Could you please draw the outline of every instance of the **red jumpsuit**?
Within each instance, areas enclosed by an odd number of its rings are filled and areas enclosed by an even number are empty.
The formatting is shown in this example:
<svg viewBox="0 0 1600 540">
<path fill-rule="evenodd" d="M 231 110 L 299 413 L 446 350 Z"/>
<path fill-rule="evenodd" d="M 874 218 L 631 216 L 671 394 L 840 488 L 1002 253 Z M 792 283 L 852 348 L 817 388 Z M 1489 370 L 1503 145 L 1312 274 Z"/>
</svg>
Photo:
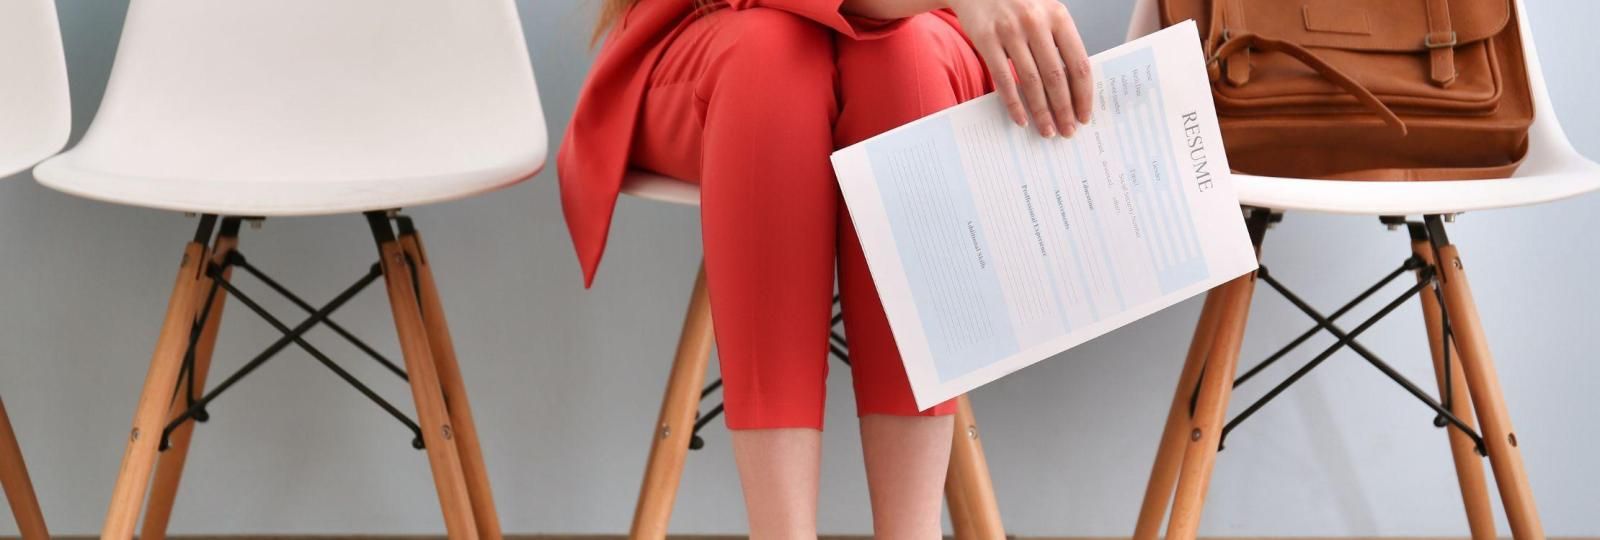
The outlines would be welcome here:
<svg viewBox="0 0 1600 540">
<path fill-rule="evenodd" d="M 593 278 L 623 170 L 632 167 L 699 182 L 707 278 L 730 429 L 821 427 L 835 268 L 839 277 L 858 414 L 936 415 L 954 412 L 949 403 L 919 412 L 827 158 L 836 149 L 984 93 L 988 86 L 985 69 L 947 11 L 890 22 L 842 17 L 836 0 L 736 0 L 728 7 L 696 11 L 691 0 L 639 0 L 609 37 L 581 96 L 558 161 L 565 211 L 588 281 Z"/>
</svg>

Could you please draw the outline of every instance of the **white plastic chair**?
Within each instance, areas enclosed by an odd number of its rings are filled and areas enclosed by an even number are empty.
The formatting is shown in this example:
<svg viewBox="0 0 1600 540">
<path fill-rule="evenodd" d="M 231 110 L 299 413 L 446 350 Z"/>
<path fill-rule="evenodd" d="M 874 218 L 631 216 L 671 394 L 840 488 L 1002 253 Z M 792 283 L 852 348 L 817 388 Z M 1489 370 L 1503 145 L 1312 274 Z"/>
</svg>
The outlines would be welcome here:
<svg viewBox="0 0 1600 540">
<path fill-rule="evenodd" d="M 31 167 L 60 150 L 66 144 L 70 131 L 70 105 L 66 67 L 54 5 L 51 0 L 11 0 L 0 3 L 0 179 Z"/>
<path fill-rule="evenodd" d="M 712 319 L 703 265 L 692 293 L 655 431 L 630 533 L 632 539 L 662 539 L 666 537 L 674 501 L 688 451 L 699 448 L 698 429 L 703 426 L 699 412 L 705 373 L 714 338 Z M 955 536 L 960 540 L 1005 538 L 1004 532 L 972 409 L 966 396 L 957 399 L 956 426 L 946 490 Z M 640 170 L 633 170 L 624 178 L 622 192 L 642 199 L 679 205 L 696 206 L 700 205 L 700 189 L 695 183 Z M 835 355 L 846 351 L 833 343 Z"/>
<path fill-rule="evenodd" d="M 1572 197 L 1600 188 L 1600 166 L 1578 154 L 1562 130 L 1548 92 L 1522 1 L 1516 3 L 1535 108 L 1527 159 L 1511 179 L 1404 182 L 1337 181 L 1233 175 L 1241 205 L 1255 210 L 1251 228 L 1258 246 L 1266 225 L 1284 210 L 1383 216 L 1392 227 L 1408 216 L 1423 216 L 1423 222 L 1411 222 L 1413 267 L 1419 274 L 1418 293 L 1422 302 L 1443 399 L 1431 403 L 1444 421 L 1474 430 L 1474 411 L 1481 422 L 1481 451 L 1489 458 L 1513 535 L 1519 539 L 1544 538 L 1498 380 L 1457 251 L 1444 235 L 1444 222 L 1457 213 L 1537 204 Z M 1170 499 L 1172 506 L 1167 538 L 1195 538 L 1206 489 L 1225 426 L 1226 408 L 1232 389 L 1255 276 L 1246 276 L 1213 291 L 1207 298 L 1175 396 L 1145 496 L 1134 539 L 1157 539 Z M 1449 436 L 1472 537 L 1495 538 L 1496 534 L 1476 435 L 1452 426 Z M 1128 34 L 1131 40 L 1158 28 L 1157 0 L 1138 0 Z M 1263 270 L 1259 277 L 1278 291 L 1290 294 Z M 1371 355 L 1368 361 L 1385 370 L 1382 361 Z M 1293 383 L 1292 379 L 1274 389 L 1272 395 Z M 1366 359 L 1371 353 L 1353 346 Z"/>
<path fill-rule="evenodd" d="M 153 473 L 142 538 L 163 538 L 194 421 L 206 418 L 204 405 L 278 350 L 299 345 L 416 432 L 416 446 L 426 448 L 450 538 L 500 538 L 500 529 L 467 400 L 428 262 L 411 221 L 393 210 L 480 194 L 530 178 L 546 163 L 547 133 L 517 11 L 513 0 L 436 1 L 432 0 L 277 0 L 269 2 L 219 2 L 203 0 L 135 0 L 129 10 L 114 68 L 99 113 L 80 145 L 36 167 L 35 176 L 46 186 L 94 200 L 202 214 L 198 230 L 186 250 L 141 398 L 102 534 L 107 539 L 131 539 Z M 267 278 L 235 249 L 241 218 L 364 212 L 381 257 L 368 275 L 326 306 L 316 309 Z M 304 340 L 304 331 L 321 323 L 354 342 L 327 314 L 381 276 L 386 284 L 406 366 L 403 372 L 363 343 L 363 350 L 409 380 L 418 416 L 414 423 Z M 205 396 L 202 389 L 225 297 L 233 295 L 287 335 Z M 313 316 L 293 328 L 277 320 L 227 281 L 233 268 L 246 270 Z"/>
<path fill-rule="evenodd" d="M 22 171 L 59 150 L 66 143 L 70 130 L 70 107 L 66 68 L 53 0 L 9 0 L 0 2 L 0 179 Z M 0 401 L 0 488 L 9 504 L 23 540 L 47 540 L 49 535 L 18 444 L 4 407 Z"/>
</svg>

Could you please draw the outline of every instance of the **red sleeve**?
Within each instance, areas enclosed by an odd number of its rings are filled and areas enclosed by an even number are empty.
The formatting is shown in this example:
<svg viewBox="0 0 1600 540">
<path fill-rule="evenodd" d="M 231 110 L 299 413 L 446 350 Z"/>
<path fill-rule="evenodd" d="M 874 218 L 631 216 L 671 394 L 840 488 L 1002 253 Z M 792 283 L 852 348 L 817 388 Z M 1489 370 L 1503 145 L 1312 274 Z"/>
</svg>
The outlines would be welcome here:
<svg viewBox="0 0 1600 540">
<path fill-rule="evenodd" d="M 735 10 L 754 8 L 758 7 L 782 10 L 817 22 L 830 28 L 843 35 L 853 39 L 873 39 L 889 33 L 901 26 L 905 19 L 883 20 L 844 14 L 840 10 L 843 0 L 729 0 L 730 7 Z"/>
</svg>

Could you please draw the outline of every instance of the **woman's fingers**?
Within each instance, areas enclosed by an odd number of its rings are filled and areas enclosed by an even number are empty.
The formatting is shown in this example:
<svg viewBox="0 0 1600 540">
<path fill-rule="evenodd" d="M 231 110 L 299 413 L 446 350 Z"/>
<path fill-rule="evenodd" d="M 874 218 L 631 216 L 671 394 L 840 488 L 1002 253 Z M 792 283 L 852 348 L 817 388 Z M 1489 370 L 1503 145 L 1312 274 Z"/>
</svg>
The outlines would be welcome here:
<svg viewBox="0 0 1600 540">
<path fill-rule="evenodd" d="M 1054 24 L 1054 41 L 1067 75 L 1074 109 L 1079 123 L 1087 123 L 1091 120 L 1093 107 L 1093 83 L 1091 62 L 1075 23 L 1068 11 L 1061 9 Z"/>
<path fill-rule="evenodd" d="M 1093 88 L 1087 54 L 1067 8 L 1054 0 L 947 0 L 968 31 L 975 49 L 986 65 L 997 90 L 1014 122 L 1024 127 L 1031 118 L 1041 136 L 1073 135 L 1081 123 L 1087 123 L 1091 115 Z"/>
<path fill-rule="evenodd" d="M 1040 135 L 1050 137 L 1056 134 L 1055 124 L 1042 82 L 1042 78 L 1026 39 L 1023 35 L 1012 34 L 1006 41 L 1006 53 L 1010 58 L 1017 75 L 1017 81 L 1031 119 Z"/>
<path fill-rule="evenodd" d="M 1076 131 L 1077 119 L 1074 109 L 1073 90 L 1069 87 L 1068 74 L 1057 46 L 1051 33 L 1047 31 L 1030 32 L 1030 45 L 1034 59 L 1042 80 L 1043 91 L 1048 100 L 1048 110 L 1052 121 L 1061 135 L 1070 136 Z"/>
<path fill-rule="evenodd" d="M 1026 115 L 1024 106 L 1019 96 L 1017 85 L 1009 68 L 1009 62 L 1004 50 L 992 36 L 983 36 L 973 35 L 973 39 L 975 48 L 990 72 L 990 76 L 1012 120 L 1019 126 L 1026 126 Z"/>
</svg>

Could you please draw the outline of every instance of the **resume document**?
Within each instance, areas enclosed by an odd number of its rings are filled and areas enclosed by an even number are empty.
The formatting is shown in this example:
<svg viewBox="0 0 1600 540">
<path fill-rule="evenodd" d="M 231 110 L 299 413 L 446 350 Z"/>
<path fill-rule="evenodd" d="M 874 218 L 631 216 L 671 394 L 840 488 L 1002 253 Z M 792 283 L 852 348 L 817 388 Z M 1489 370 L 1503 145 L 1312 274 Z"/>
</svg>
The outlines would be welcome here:
<svg viewBox="0 0 1600 540">
<path fill-rule="evenodd" d="M 833 164 L 919 405 L 927 408 L 1196 295 L 1256 268 L 1256 259 L 1230 179 L 1196 27 L 1188 21 L 1094 56 L 1094 119 L 1069 138 L 1047 138 L 1011 122 L 998 96 L 991 94 L 916 121 L 834 153 Z"/>
</svg>

